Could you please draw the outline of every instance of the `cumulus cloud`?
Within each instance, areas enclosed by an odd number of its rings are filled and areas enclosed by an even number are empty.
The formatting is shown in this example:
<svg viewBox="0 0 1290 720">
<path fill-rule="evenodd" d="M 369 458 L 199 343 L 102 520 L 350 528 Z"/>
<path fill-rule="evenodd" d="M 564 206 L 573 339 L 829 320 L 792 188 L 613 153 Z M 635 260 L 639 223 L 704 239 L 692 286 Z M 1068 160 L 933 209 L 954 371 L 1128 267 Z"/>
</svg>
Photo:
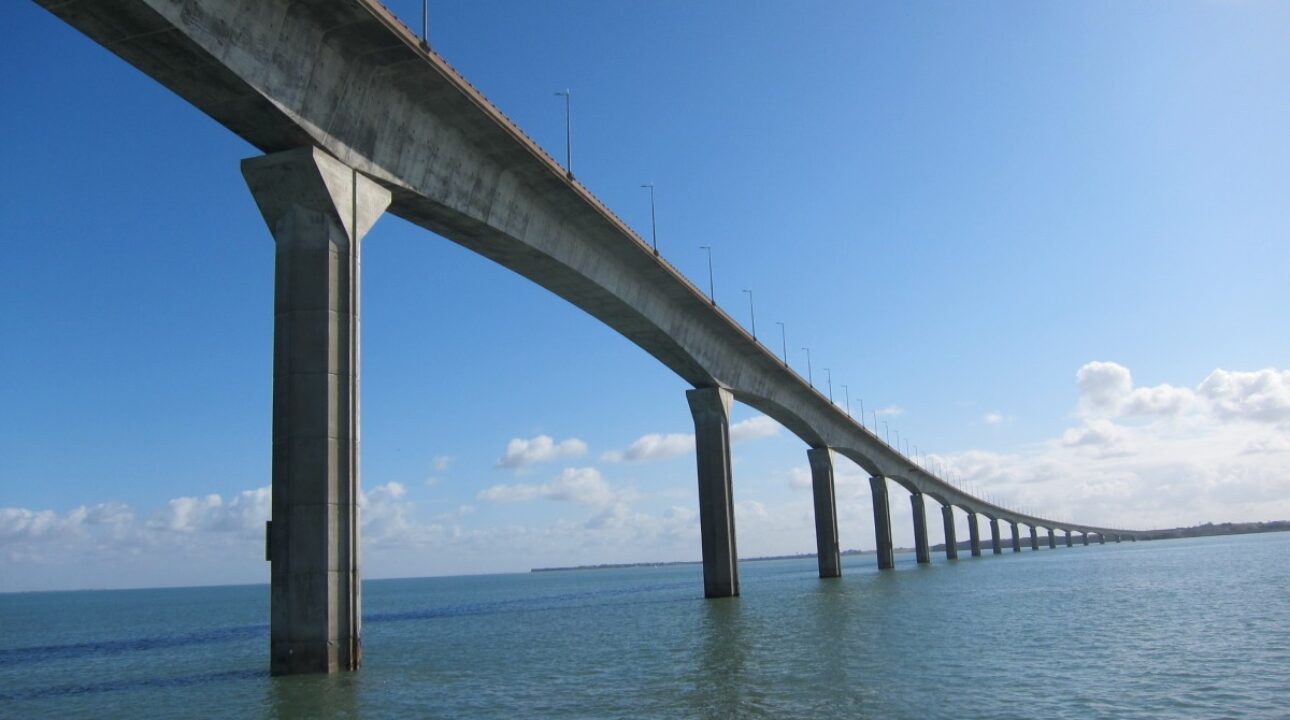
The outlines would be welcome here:
<svg viewBox="0 0 1290 720">
<path fill-rule="evenodd" d="M 667 434 L 651 433 L 638 438 L 624 450 L 612 450 L 601 454 L 601 461 L 609 462 L 661 460 L 685 455 L 694 452 L 695 440 L 693 433 L 675 433 Z M 779 433 L 780 427 L 775 421 L 762 414 L 730 425 L 729 434 L 732 443 L 747 441 L 775 436 Z"/>
<path fill-rule="evenodd" d="M 577 438 L 572 438 L 556 443 L 552 437 L 545 435 L 540 435 L 530 439 L 516 438 L 509 441 L 505 454 L 497 462 L 497 468 L 520 468 L 531 464 L 583 456 L 587 451 L 587 443 Z"/>
<path fill-rule="evenodd" d="M 982 420 L 985 424 L 994 426 L 999 425 L 1005 422 L 1007 418 L 1001 413 L 997 411 L 991 411 L 982 416 Z"/>
<path fill-rule="evenodd" d="M 1063 446 L 1072 447 L 1090 446 L 1095 447 L 1107 447 L 1116 445 L 1121 439 L 1123 431 L 1111 421 L 1103 419 L 1095 419 L 1087 422 L 1081 427 L 1068 429 L 1063 434 L 1061 439 Z"/>
<path fill-rule="evenodd" d="M 1094 361 L 1086 364 L 1077 370 L 1076 379 L 1080 394 L 1080 409 L 1084 415 L 1114 415 L 1132 390 L 1132 378 L 1128 368 L 1113 362 Z"/>
<path fill-rule="evenodd" d="M 1238 372 L 1216 369 L 1199 385 L 1197 393 L 1208 401 L 1216 414 L 1223 418 L 1247 420 L 1269 423 L 1276 423 L 1290 420 L 1290 370 L 1278 370 L 1270 368 L 1252 372 Z"/>
<path fill-rule="evenodd" d="M 897 405 L 892 405 L 877 410 L 876 413 L 879 416 L 899 416 L 905 414 L 905 409 Z"/>
<path fill-rule="evenodd" d="M 497 484 L 478 493 L 478 499 L 490 502 L 508 503 L 523 502 L 539 499 L 568 502 L 597 506 L 606 505 L 614 501 L 615 495 L 599 471 L 594 468 L 565 468 L 561 474 L 549 482 L 541 484 Z"/>
</svg>

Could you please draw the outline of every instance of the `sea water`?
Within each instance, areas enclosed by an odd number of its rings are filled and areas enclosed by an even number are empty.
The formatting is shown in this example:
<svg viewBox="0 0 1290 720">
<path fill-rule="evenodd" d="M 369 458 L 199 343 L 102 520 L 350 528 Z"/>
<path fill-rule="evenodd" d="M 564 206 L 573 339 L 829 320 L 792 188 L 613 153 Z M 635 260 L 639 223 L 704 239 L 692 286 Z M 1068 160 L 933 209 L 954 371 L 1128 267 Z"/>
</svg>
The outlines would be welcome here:
<svg viewBox="0 0 1290 720">
<path fill-rule="evenodd" d="M 364 581 L 363 669 L 352 674 L 275 678 L 268 675 L 268 590 L 265 586 L 0 594 L 0 718 L 299 718 L 1108 718 L 1290 718 L 1290 532 L 1010 552 L 920 566 L 899 554 L 895 571 L 878 572 L 873 555 L 847 556 L 842 579 L 819 580 L 813 559 L 741 563 L 742 598 L 703 600 L 699 565 Z"/>
</svg>

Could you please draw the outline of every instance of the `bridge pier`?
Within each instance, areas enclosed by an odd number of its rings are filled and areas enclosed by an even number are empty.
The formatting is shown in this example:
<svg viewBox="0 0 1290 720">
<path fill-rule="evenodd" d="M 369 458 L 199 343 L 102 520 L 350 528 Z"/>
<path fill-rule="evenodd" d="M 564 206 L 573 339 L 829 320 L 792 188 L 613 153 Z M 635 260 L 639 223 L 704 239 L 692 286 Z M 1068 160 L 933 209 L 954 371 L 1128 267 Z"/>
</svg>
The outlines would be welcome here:
<svg viewBox="0 0 1290 720">
<path fill-rule="evenodd" d="M 1087 547 L 1089 544 L 1089 534 L 1086 532 L 1082 534 L 1082 544 Z"/>
<path fill-rule="evenodd" d="M 696 454 L 705 598 L 738 597 L 739 589 L 729 434 L 729 416 L 734 396 L 728 389 L 712 387 L 689 390 L 686 395 L 695 426 Z"/>
<path fill-rule="evenodd" d="M 917 492 L 910 495 L 912 509 L 917 563 L 922 564 L 929 564 L 931 561 L 925 512 L 924 494 Z"/>
<path fill-rule="evenodd" d="M 997 555 L 1002 553 L 1000 528 L 998 518 L 992 517 L 990 520 L 990 527 L 992 536 L 991 541 L 992 553 Z"/>
<path fill-rule="evenodd" d="M 275 273 L 272 435 L 272 508 L 265 549 L 271 565 L 270 611 L 271 671 L 274 675 L 357 670 L 361 663 L 361 590 L 359 568 L 359 402 L 360 242 L 391 202 L 390 192 L 317 148 L 307 147 L 244 160 L 241 170 L 276 244 Z"/>
<path fill-rule="evenodd" d="M 953 560 L 958 558 L 958 553 L 956 535 L 956 528 L 953 513 L 953 505 L 943 505 L 942 510 L 944 530 L 945 546 L 945 552 L 947 560 Z"/>
<path fill-rule="evenodd" d="M 1072 541 L 1071 533 L 1068 529 L 1065 533 L 1065 545 L 1069 548 L 1073 546 Z"/>
<path fill-rule="evenodd" d="M 1030 542 L 1032 551 L 1038 551 L 1039 549 L 1038 531 L 1036 527 L 1032 525 L 1029 530 Z"/>
<path fill-rule="evenodd" d="M 981 546 L 979 529 L 977 513 L 973 511 L 967 511 L 970 540 L 970 548 L 972 557 L 981 557 Z"/>
<path fill-rule="evenodd" d="M 1047 532 L 1048 538 L 1048 544 L 1050 549 L 1057 549 L 1055 533 L 1054 529 L 1050 527 Z"/>
<path fill-rule="evenodd" d="M 874 519 L 877 561 L 879 569 L 894 569 L 894 550 L 892 540 L 888 493 L 885 477 L 875 476 L 870 479 Z"/>
<path fill-rule="evenodd" d="M 836 508 L 836 499 L 831 450 L 827 448 L 810 448 L 808 452 L 808 460 L 811 467 L 819 576 L 823 578 L 841 577 L 841 563 Z"/>
<path fill-rule="evenodd" d="M 1121 536 L 1117 534 L 1117 535 L 1114 536 L 1114 543 L 1119 544 L 1121 541 Z"/>
<path fill-rule="evenodd" d="M 1105 536 L 1102 532 L 1097 534 L 1098 540 L 1098 544 L 1100 545 L 1104 545 L 1105 543 Z"/>
<path fill-rule="evenodd" d="M 1011 528 L 1011 537 L 1012 549 L 1014 553 L 1021 553 L 1021 548 L 1019 526 L 1017 522 L 1010 522 Z"/>
</svg>

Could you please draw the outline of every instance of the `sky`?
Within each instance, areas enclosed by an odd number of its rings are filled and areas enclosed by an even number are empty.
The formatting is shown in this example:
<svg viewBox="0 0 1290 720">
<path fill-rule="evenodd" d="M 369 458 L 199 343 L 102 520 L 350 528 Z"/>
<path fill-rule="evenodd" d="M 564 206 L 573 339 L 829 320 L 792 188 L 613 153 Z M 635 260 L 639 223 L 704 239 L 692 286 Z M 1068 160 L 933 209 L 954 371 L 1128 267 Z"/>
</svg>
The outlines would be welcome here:
<svg viewBox="0 0 1290 720">
<path fill-rule="evenodd" d="M 1270 2 L 1023 3 L 517 2 L 431 3 L 430 44 L 555 158 L 565 157 L 563 89 L 572 90 L 573 166 L 579 180 L 646 238 L 651 224 L 647 181 L 656 184 L 659 250 L 702 288 L 711 245 L 717 303 L 747 322 L 751 289 L 759 337 L 779 351 L 781 321 L 791 364 L 823 387 L 831 376 L 834 400 L 878 419 L 979 492 L 1031 513 L 1094 525 L 1139 528 L 1290 518 L 1290 282 L 1290 183 L 1289 4 Z M 0 591 L 268 582 L 262 531 L 269 512 L 273 242 L 239 173 L 256 149 L 31 2 L 0 5 L 7 41 L 0 45 L 0 131 L 7 140 L 0 198 L 5 279 L 0 289 Z M 681 380 L 611 329 L 509 270 L 390 215 L 363 240 L 362 412 L 363 575 L 370 578 L 527 571 L 530 567 L 700 558 L 692 426 Z M 807 445 L 754 410 L 736 405 L 732 435 L 738 547 L 744 557 L 814 551 Z M 836 459 L 841 546 L 874 548 L 868 478 L 848 460 Z M 895 543 L 913 544 L 905 493 L 891 485 Z M 421 27 L 419 1 L 388 3 L 411 27 Z M 943 537 L 934 505 L 928 515 L 932 543 Z"/>
</svg>

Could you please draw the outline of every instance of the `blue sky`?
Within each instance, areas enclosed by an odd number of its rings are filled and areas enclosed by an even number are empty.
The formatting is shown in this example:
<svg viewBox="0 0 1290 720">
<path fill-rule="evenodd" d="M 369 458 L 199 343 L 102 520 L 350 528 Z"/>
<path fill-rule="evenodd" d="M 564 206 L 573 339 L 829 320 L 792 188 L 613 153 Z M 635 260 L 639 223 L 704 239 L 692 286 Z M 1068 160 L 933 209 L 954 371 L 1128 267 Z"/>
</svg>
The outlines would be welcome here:
<svg viewBox="0 0 1290 720">
<path fill-rule="evenodd" d="M 1035 511 L 1091 523 L 1152 526 L 1290 517 L 1290 337 L 1284 332 L 1290 258 L 1289 46 L 1283 41 L 1290 8 L 1280 3 L 432 3 L 431 45 L 555 157 L 564 157 L 563 88 L 573 90 L 574 170 L 581 181 L 646 237 L 649 231 L 648 181 L 657 184 L 659 249 L 702 288 L 708 283 L 703 244 L 713 245 L 717 301 L 737 318 L 748 318 L 746 288 L 754 290 L 759 335 L 776 350 L 784 321 L 790 360 L 804 374 L 808 346 L 819 385 L 830 367 L 836 397 L 870 409 L 982 490 Z M 10 31 L 0 53 L 0 130 L 9 141 L 1 201 L 6 275 L 0 317 L 0 590 L 265 581 L 261 528 L 267 506 L 273 244 L 237 169 L 254 148 L 32 3 L 5 3 L 0 18 Z M 369 577 L 523 570 L 535 565 L 699 557 L 686 385 L 624 339 L 541 288 L 447 241 L 387 215 L 364 241 L 362 479 L 368 494 L 364 570 Z M 749 555 L 813 550 L 803 443 L 740 408 L 745 438 L 735 449 L 740 551 Z M 856 468 L 839 467 L 843 546 L 873 547 L 867 492 Z M 906 504 L 894 499 L 896 541 L 910 542 Z M 420 2 L 388 3 L 419 28 Z M 529 450 L 501 463 L 512 441 Z"/>
</svg>

